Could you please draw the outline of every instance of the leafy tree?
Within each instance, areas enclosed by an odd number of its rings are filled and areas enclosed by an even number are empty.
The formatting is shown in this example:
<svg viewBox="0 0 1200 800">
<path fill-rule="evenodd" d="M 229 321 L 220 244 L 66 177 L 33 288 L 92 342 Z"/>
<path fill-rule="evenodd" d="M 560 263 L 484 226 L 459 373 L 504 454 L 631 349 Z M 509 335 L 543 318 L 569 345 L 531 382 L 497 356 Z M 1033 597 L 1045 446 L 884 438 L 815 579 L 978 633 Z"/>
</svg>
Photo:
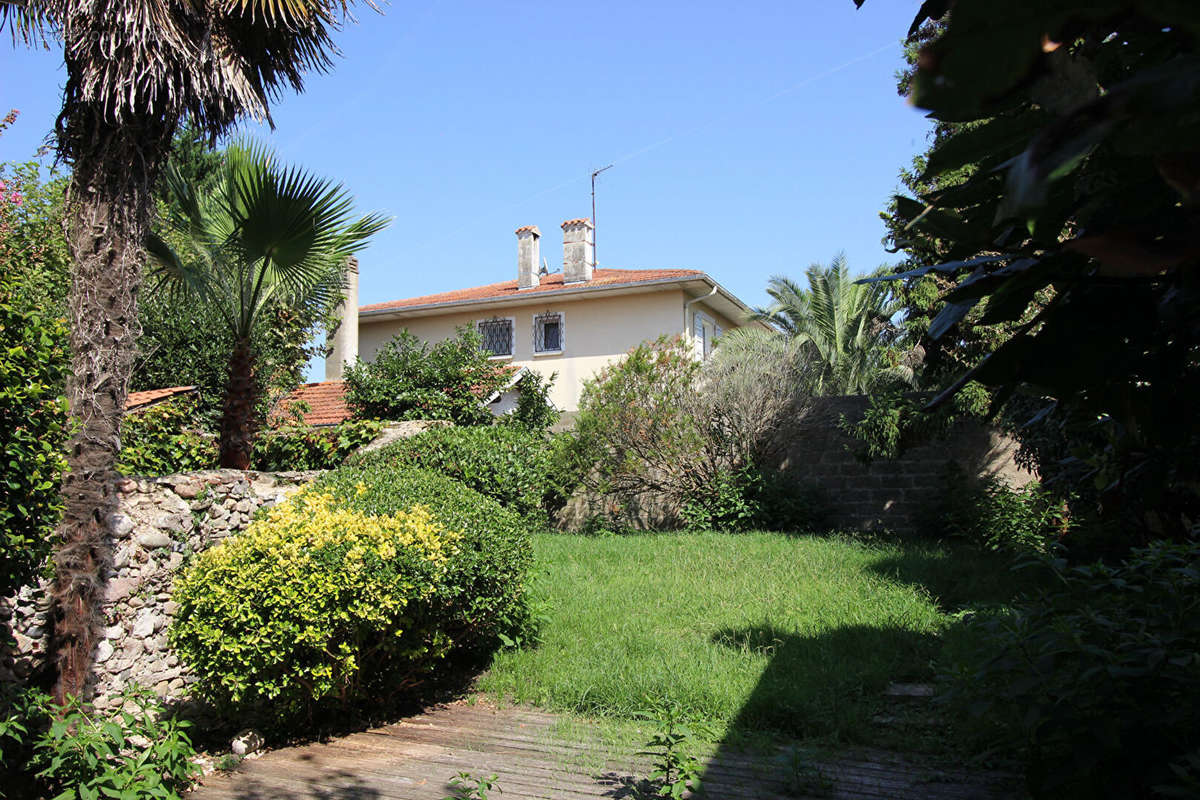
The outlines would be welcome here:
<svg viewBox="0 0 1200 800">
<path fill-rule="evenodd" d="M 116 467 L 120 424 L 138 336 L 137 297 L 155 186 L 180 119 L 187 117 L 212 137 L 223 133 L 244 113 L 267 119 L 270 101 L 285 87 L 302 88 L 303 73 L 331 65 L 331 32 L 346 15 L 348 0 L 294 0 L 285 4 L 252 0 L 238 3 L 121 0 L 103 10 L 67 0 L 28 0 L 0 5 L 0 28 L 10 26 L 15 36 L 32 45 L 52 38 L 62 44 L 66 78 L 56 135 L 57 154 L 72 168 L 66 216 L 73 267 L 68 304 L 71 311 L 71 366 L 67 393 L 74 423 L 63 490 L 64 509 L 55 586 L 59 702 L 82 693 L 94 651 L 105 554 L 104 536 L 116 507 Z"/>
<path fill-rule="evenodd" d="M 430 345 L 406 330 L 401 331 L 382 347 L 370 363 L 360 359 L 345 370 L 347 401 L 358 417 L 391 420 L 424 419 L 447 419 L 460 425 L 489 424 L 494 421 L 492 413 L 481 405 L 480 400 L 501 388 L 508 381 L 508 372 L 490 359 L 490 354 L 482 348 L 482 339 L 473 326 L 458 327 L 455 337 Z"/>
<path fill-rule="evenodd" d="M 858 284 L 850 273 L 843 254 L 837 254 L 828 267 L 813 263 L 806 271 L 807 289 L 783 275 L 772 277 L 766 291 L 773 301 L 769 306 L 757 310 L 753 318 L 770 323 L 799 342 L 815 366 L 811 374 L 814 394 L 857 394 L 866 392 L 886 378 L 897 374 L 887 356 L 889 347 L 896 341 L 898 332 L 890 319 L 893 313 L 886 286 Z"/>
<path fill-rule="evenodd" d="M 234 345 L 226 357 L 228 368 L 220 430 L 220 465 L 246 470 L 250 464 L 255 406 L 261 391 L 253 339 L 263 320 L 275 310 L 326 310 L 341 297 L 346 261 L 388 222 L 374 213 L 354 220 L 351 213 L 352 199 L 343 187 L 294 167 L 283 167 L 272 153 L 254 145 L 229 147 L 210 194 L 202 194 L 177 171 L 169 168 L 166 178 L 175 213 L 167 222 L 176 234 L 189 237 L 191 248 L 182 254 L 171 248 L 165 239 L 153 234 L 146 245 L 157 263 L 156 273 L 184 296 L 199 297 L 213 310 Z"/>
<path fill-rule="evenodd" d="M 1020 393 L 1049 399 L 1037 410 L 1066 409 L 1066 419 L 1086 424 L 1099 443 L 1074 454 L 1085 461 L 1107 517 L 1122 524 L 1135 542 L 1163 535 L 1184 537 L 1199 512 L 1200 423 L 1193 412 L 1200 390 L 1196 269 L 1200 262 L 1200 153 L 1195 146 L 1200 129 L 1200 9 L 1191 4 L 1141 4 L 1122 0 L 1026 2 L 1001 6 L 981 0 L 955 2 L 944 31 L 922 49 L 911 84 L 911 99 L 940 122 L 970 124 L 943 139 L 929 154 L 919 180 L 925 183 L 970 167 L 964 181 L 896 202 L 908 236 L 938 243 L 936 263 L 927 262 L 897 277 L 909 281 L 940 274 L 958 281 L 928 329 L 938 341 L 979 308 L 978 325 L 1008 331 L 982 358 L 974 358 L 936 402 L 943 402 L 971 379 L 996 388 L 998 407 Z M 915 26 L 946 14 L 948 2 L 931 0 L 923 5 Z"/>
</svg>

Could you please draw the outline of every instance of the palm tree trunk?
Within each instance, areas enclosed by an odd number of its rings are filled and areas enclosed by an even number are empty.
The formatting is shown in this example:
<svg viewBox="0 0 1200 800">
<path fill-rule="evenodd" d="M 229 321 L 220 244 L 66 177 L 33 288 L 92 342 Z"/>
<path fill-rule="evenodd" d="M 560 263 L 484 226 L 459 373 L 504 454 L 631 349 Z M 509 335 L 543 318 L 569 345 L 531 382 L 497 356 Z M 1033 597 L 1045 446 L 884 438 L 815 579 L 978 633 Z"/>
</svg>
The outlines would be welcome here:
<svg viewBox="0 0 1200 800">
<path fill-rule="evenodd" d="M 144 257 L 142 246 L 152 213 L 151 189 L 174 126 L 160 121 L 118 126 L 105 122 L 102 115 L 94 110 L 74 131 L 87 130 L 87 139 L 75 135 L 70 151 L 73 169 L 68 199 L 67 236 L 73 263 L 69 300 L 72 368 L 66 389 L 74 432 L 68 444 L 67 471 L 63 484 L 64 515 L 59 527 L 56 557 L 54 651 L 58 669 L 56 697 L 61 704 L 68 695 L 83 695 L 90 675 L 100 606 L 110 558 L 108 533 L 118 500 L 116 462 L 120 446 L 120 428 L 138 337 L 137 297 Z M 75 123 L 90 113 L 79 109 Z"/>
<path fill-rule="evenodd" d="M 254 353 L 249 337 L 237 340 L 229 361 L 229 378 L 221 425 L 219 465 L 227 468 L 248 469 L 250 464 L 251 448 L 253 432 L 253 413 L 257 395 L 256 377 L 254 371 Z"/>
</svg>

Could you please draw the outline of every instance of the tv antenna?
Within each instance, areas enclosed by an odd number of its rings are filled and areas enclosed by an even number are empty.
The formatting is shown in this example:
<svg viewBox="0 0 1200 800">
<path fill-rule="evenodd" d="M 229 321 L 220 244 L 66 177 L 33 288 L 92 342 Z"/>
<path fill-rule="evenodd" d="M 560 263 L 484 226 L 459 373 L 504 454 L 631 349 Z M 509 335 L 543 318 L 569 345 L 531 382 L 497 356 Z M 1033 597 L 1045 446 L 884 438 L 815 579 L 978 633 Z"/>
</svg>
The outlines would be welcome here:
<svg viewBox="0 0 1200 800">
<path fill-rule="evenodd" d="M 612 168 L 615 164 L 610 164 L 606 166 L 595 170 L 591 172 L 591 190 L 592 212 L 593 238 L 593 266 L 597 263 L 595 242 L 596 212 L 595 193 L 596 179 L 598 175 L 607 170 Z"/>
</svg>

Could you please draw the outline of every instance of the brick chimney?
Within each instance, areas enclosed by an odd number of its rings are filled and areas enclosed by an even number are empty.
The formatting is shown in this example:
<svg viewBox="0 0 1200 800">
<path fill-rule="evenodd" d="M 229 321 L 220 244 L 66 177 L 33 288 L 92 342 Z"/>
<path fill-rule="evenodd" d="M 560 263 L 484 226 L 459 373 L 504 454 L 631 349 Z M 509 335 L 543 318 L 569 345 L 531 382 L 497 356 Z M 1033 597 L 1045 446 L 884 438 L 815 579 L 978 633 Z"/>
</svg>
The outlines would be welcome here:
<svg viewBox="0 0 1200 800">
<path fill-rule="evenodd" d="M 342 380 L 345 364 L 356 362 L 358 355 L 358 288 L 359 278 L 357 258 L 352 256 L 347 259 L 346 282 L 343 303 L 339 306 L 337 327 L 333 332 L 331 338 L 331 351 L 325 362 L 325 380 Z"/>
<path fill-rule="evenodd" d="M 524 226 L 516 230 L 518 241 L 518 289 L 529 289 L 539 286 L 540 238 L 540 232 L 537 226 Z"/>
<path fill-rule="evenodd" d="M 581 218 L 565 221 L 562 225 L 563 232 L 564 284 L 577 283 L 591 281 L 594 264 L 594 227 L 589 219 Z"/>
</svg>

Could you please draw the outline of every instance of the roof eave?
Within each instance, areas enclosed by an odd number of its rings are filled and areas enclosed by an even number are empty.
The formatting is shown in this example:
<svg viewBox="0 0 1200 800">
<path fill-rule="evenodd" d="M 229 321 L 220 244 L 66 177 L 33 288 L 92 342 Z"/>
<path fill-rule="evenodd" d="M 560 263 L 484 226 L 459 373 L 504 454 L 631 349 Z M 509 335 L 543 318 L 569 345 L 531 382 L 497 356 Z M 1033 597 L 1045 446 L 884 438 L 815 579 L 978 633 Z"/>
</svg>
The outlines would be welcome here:
<svg viewBox="0 0 1200 800">
<path fill-rule="evenodd" d="M 548 299 L 609 292 L 616 293 L 627 293 L 645 288 L 652 288 L 703 281 L 715 286 L 741 308 L 746 308 L 744 304 L 704 273 L 664 278 L 626 283 L 591 286 L 582 286 L 493 298 L 458 300 L 394 308 L 359 310 L 359 320 L 377 318 L 396 318 L 439 311 L 491 306 L 537 304 Z"/>
</svg>

